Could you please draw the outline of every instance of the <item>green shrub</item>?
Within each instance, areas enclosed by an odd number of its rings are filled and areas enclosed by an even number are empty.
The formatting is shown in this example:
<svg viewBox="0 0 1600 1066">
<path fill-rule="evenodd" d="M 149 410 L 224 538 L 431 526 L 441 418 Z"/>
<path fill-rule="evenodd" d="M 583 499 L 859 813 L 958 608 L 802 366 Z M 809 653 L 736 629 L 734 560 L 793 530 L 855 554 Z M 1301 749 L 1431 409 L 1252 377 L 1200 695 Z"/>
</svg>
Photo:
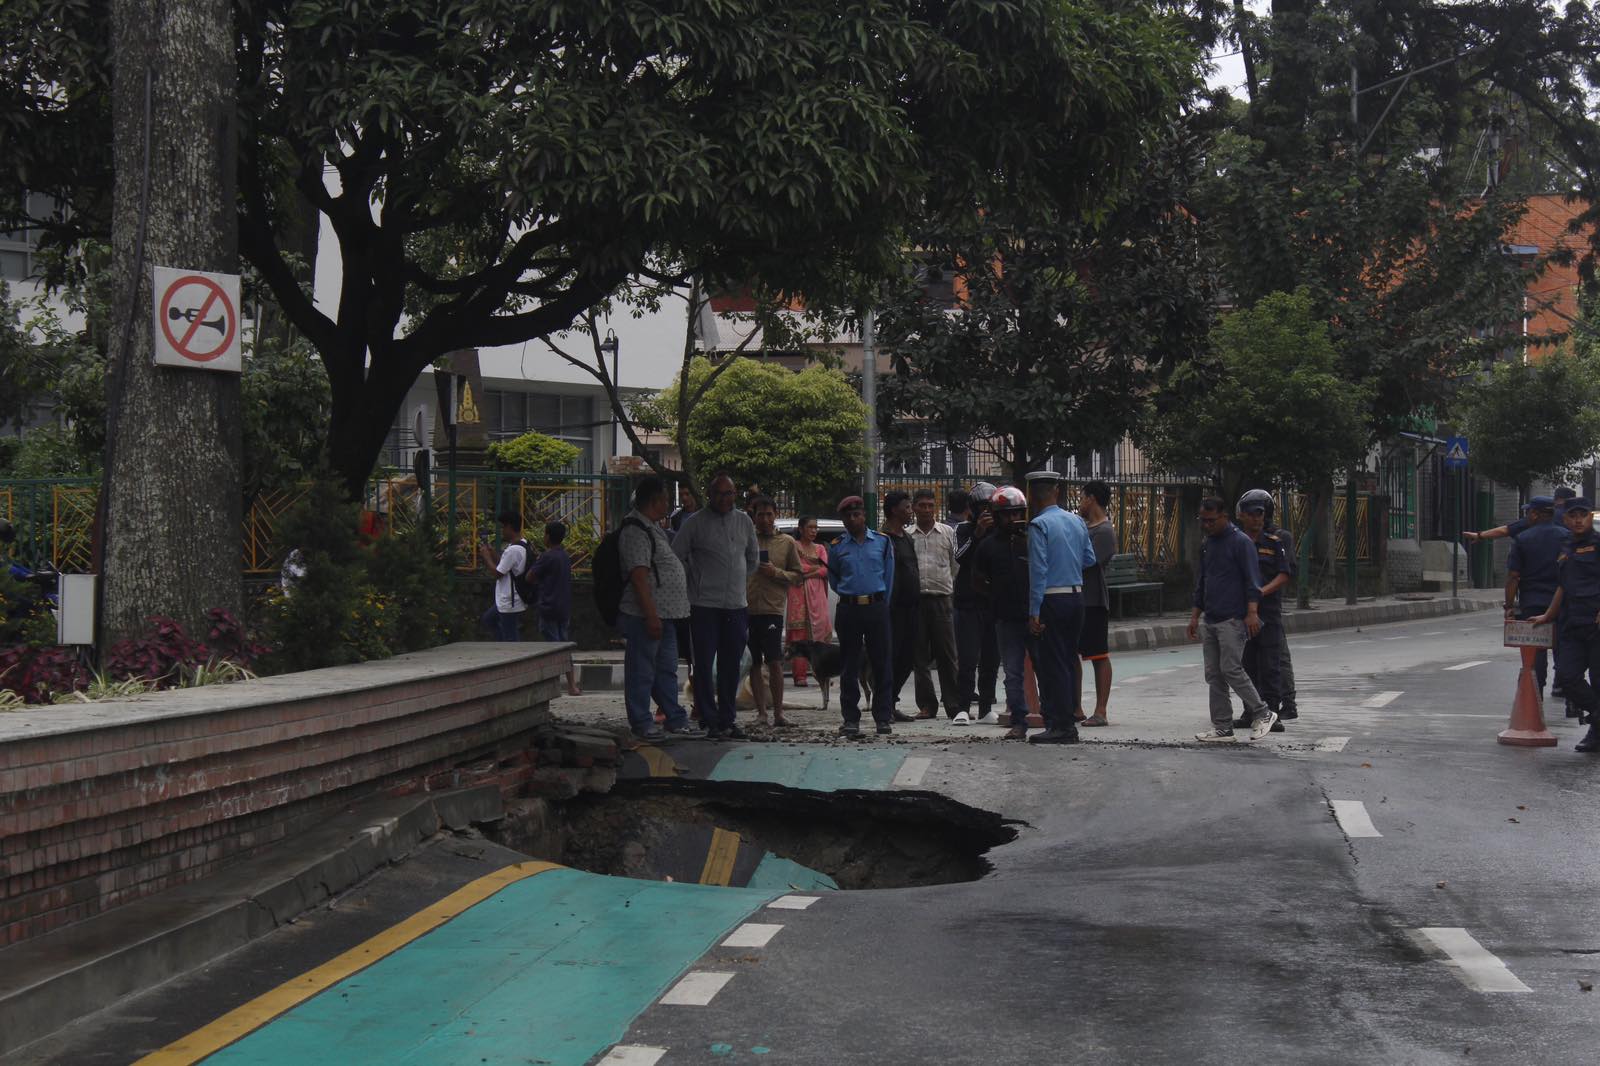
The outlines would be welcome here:
<svg viewBox="0 0 1600 1066">
<path fill-rule="evenodd" d="M 508 441 L 491 443 L 485 451 L 491 468 L 502 470 L 536 472 L 557 472 L 567 468 L 577 461 L 581 452 L 578 447 L 537 432 L 530 431 Z"/>
</svg>

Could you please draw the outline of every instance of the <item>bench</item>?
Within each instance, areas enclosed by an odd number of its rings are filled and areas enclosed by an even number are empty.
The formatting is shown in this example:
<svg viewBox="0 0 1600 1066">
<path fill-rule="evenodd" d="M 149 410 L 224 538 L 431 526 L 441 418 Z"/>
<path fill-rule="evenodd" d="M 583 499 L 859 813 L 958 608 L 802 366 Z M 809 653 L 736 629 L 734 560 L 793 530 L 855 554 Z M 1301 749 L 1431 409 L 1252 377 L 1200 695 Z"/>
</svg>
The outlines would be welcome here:
<svg viewBox="0 0 1600 1066">
<path fill-rule="evenodd" d="M 1115 595 L 1115 618 L 1123 618 L 1122 603 L 1124 596 L 1152 592 L 1156 594 L 1159 615 L 1163 610 L 1163 584 L 1159 582 L 1143 581 L 1139 579 L 1138 559 L 1132 554 L 1117 554 L 1103 566 L 1103 574 L 1107 590 Z"/>
</svg>

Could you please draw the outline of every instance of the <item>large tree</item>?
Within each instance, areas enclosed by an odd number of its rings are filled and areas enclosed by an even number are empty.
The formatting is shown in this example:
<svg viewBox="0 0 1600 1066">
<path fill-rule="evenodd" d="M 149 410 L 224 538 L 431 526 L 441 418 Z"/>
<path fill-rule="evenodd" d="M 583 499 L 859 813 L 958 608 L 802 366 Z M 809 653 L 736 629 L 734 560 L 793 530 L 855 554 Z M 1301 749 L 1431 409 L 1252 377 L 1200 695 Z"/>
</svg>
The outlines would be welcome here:
<svg viewBox="0 0 1600 1066">
<path fill-rule="evenodd" d="M 1015 477 L 1059 454 L 1083 454 L 1112 446 L 1140 422 L 1150 388 L 1204 349 L 1217 295 L 1199 226 L 1187 204 L 1200 166 L 1202 141 L 1185 123 L 1152 132 L 1136 177 L 1097 214 L 1026 215 L 988 211 L 920 230 L 911 267 L 878 304 L 878 338 L 895 372 L 882 384 L 880 413 L 889 442 L 907 427 L 952 445 L 988 441 Z M 929 287 L 929 269 L 954 284 Z"/>
<path fill-rule="evenodd" d="M 728 279 L 848 303 L 853 279 L 885 270 L 911 217 L 970 213 L 976 204 L 1039 204 L 1067 213 L 1093 212 L 1136 159 L 1147 116 L 1163 111 L 1191 61 L 1153 5 L 1064 0 L 920 4 L 739 0 L 238 0 L 240 242 L 290 320 L 321 354 L 331 383 L 330 451 L 350 486 L 366 477 L 405 393 L 422 369 L 451 349 L 512 343 L 557 332 L 632 277 Z M 69 117 L 57 99 L 9 69 L 10 123 L 95 121 L 96 51 L 108 46 L 93 5 L 54 0 L 16 0 L 6 32 L 81 112 Z M 318 303 L 288 249 L 307 201 L 332 222 L 343 273 L 337 301 Z M 36 48 L 33 34 L 54 32 L 58 50 Z"/>
</svg>

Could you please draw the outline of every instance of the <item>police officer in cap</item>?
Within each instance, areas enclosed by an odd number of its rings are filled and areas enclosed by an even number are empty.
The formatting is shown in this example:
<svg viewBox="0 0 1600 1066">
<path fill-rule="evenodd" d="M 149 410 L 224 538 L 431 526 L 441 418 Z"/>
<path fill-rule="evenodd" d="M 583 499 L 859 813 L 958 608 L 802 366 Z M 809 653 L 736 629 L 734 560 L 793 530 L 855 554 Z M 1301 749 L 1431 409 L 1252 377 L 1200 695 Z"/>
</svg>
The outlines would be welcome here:
<svg viewBox="0 0 1600 1066">
<path fill-rule="evenodd" d="M 1551 496 L 1536 496 L 1530 500 L 1527 510 L 1528 527 L 1513 537 L 1513 544 L 1507 559 L 1508 572 L 1504 595 L 1505 616 L 1507 620 L 1526 620 L 1545 614 L 1553 600 L 1559 579 L 1558 560 L 1568 536 L 1564 525 L 1552 520 L 1556 503 Z M 1535 661 L 1535 673 L 1540 693 L 1544 690 L 1548 669 L 1547 651 L 1541 647 Z M 1569 717 L 1577 717 L 1577 710 L 1568 702 Z"/>
<path fill-rule="evenodd" d="M 1568 699 L 1582 711 L 1591 728 L 1575 748 L 1580 752 L 1600 752 L 1600 701 L 1593 683 L 1600 679 L 1600 545 L 1592 526 L 1592 506 L 1586 497 L 1576 497 L 1568 502 L 1562 519 L 1569 535 L 1558 558 L 1558 586 L 1548 610 L 1532 620 L 1540 624 L 1557 622 L 1557 677 Z"/>
<path fill-rule="evenodd" d="M 1261 585 L 1259 612 L 1260 630 L 1246 642 L 1242 662 L 1265 705 L 1281 719 L 1272 723 L 1271 732 L 1285 732 L 1281 717 L 1282 698 L 1281 661 L 1286 642 L 1283 620 L 1283 591 L 1294 575 L 1294 566 L 1282 536 L 1266 528 L 1270 494 L 1259 488 L 1242 495 L 1237 507 L 1240 528 L 1254 541 Z M 1254 722 L 1241 716 L 1232 723 L 1236 729 L 1250 729 Z"/>
<path fill-rule="evenodd" d="M 1034 516 L 1029 524 L 1029 632 L 1036 640 L 1037 655 L 1035 665 L 1045 732 L 1029 737 L 1030 743 L 1075 744 L 1080 740 L 1074 716 L 1079 668 L 1078 638 L 1084 616 L 1083 571 L 1097 562 L 1087 527 L 1081 517 L 1058 506 L 1060 475 L 1051 469 L 1030 472 L 1026 477 Z"/>
</svg>

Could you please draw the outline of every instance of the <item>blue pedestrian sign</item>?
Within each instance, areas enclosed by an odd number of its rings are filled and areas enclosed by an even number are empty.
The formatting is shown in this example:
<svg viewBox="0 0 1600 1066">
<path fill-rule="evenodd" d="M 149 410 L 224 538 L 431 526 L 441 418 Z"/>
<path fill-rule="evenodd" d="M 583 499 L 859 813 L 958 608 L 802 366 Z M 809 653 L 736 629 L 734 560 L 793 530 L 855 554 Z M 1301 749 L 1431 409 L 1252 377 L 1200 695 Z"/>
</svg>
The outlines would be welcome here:
<svg viewBox="0 0 1600 1066">
<path fill-rule="evenodd" d="M 1447 440 L 1444 457 L 1444 469 L 1455 471 L 1467 469 L 1469 459 L 1469 448 L 1467 438 L 1463 436 L 1452 436 Z"/>
</svg>

